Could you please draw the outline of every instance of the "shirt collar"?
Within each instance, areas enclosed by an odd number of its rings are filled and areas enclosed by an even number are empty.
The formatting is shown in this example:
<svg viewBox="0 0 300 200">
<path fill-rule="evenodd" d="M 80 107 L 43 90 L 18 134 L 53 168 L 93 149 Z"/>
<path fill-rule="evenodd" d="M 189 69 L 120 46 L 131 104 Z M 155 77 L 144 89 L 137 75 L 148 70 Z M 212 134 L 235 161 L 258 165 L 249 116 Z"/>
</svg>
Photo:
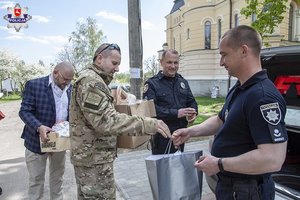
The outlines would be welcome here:
<svg viewBox="0 0 300 200">
<path fill-rule="evenodd" d="M 237 81 L 237 82 L 236 86 L 240 88 L 242 90 L 244 90 L 261 81 L 268 78 L 266 70 L 264 70 L 264 69 L 256 73 L 251 77 L 242 85 L 241 85 L 240 81 Z"/>
<path fill-rule="evenodd" d="M 97 67 L 94 63 L 92 66 L 91 64 L 88 68 L 94 71 L 103 79 L 107 86 L 108 85 L 109 85 L 113 79 L 113 76 L 105 72 Z"/>
<path fill-rule="evenodd" d="M 53 74 L 50 74 L 49 77 L 49 81 L 48 86 L 52 84 L 53 82 L 54 84 L 53 78 Z"/>
<path fill-rule="evenodd" d="M 166 78 L 170 78 L 168 79 L 173 78 L 177 78 L 178 77 L 178 73 L 175 74 L 175 77 L 168 77 L 163 74 L 163 73 L 161 69 L 158 73 L 158 77 L 159 79 Z"/>
</svg>

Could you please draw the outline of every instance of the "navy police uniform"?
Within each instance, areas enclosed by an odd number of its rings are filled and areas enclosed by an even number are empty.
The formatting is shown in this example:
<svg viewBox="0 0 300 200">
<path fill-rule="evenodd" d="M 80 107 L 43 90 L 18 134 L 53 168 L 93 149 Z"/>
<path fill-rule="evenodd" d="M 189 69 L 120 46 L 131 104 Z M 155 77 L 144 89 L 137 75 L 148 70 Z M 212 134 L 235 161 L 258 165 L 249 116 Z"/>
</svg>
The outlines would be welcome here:
<svg viewBox="0 0 300 200">
<path fill-rule="evenodd" d="M 287 141 L 287 135 L 285 127 L 284 119 L 286 111 L 286 104 L 284 99 L 271 81 L 267 77 L 266 71 L 262 70 L 254 75 L 242 85 L 238 82 L 230 91 L 227 96 L 225 104 L 219 114 L 219 118 L 223 121 L 223 125 L 218 132 L 215 137 L 211 152 L 213 156 L 220 157 L 232 157 L 240 155 L 250 151 L 256 149 L 258 145 L 268 143 L 277 143 Z M 216 195 L 218 200 L 241 199 L 261 199 L 265 200 L 274 199 L 275 192 L 273 181 L 269 174 L 253 175 L 248 175 L 228 172 L 218 173 L 219 179 L 216 190 Z"/>
<path fill-rule="evenodd" d="M 144 89 L 143 98 L 148 100 L 153 99 L 155 104 L 157 119 L 163 120 L 168 126 L 172 134 L 176 130 L 180 128 L 186 128 L 188 124 L 186 118 L 178 118 L 178 109 L 190 107 L 195 109 L 198 114 L 198 106 L 192 93 L 188 83 L 180 74 L 176 73 L 175 77 L 168 77 L 163 75 L 162 71 L 159 71 L 158 74 L 149 79 L 145 82 Z M 152 148 L 152 154 L 164 154 L 166 149 L 169 139 L 163 137 L 159 134 L 155 134 L 152 138 L 151 144 Z M 171 141 L 171 153 L 174 153 L 176 150 Z M 184 149 L 184 144 L 179 147 L 182 152 Z"/>
</svg>

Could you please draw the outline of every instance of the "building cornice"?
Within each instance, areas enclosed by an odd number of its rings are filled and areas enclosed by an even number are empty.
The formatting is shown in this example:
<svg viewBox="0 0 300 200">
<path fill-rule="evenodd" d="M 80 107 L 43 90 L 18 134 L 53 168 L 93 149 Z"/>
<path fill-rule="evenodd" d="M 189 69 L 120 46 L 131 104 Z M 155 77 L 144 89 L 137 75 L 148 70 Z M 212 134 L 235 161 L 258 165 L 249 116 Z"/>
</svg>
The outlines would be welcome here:
<svg viewBox="0 0 300 200">
<path fill-rule="evenodd" d="M 182 14 L 182 16 L 183 18 L 185 14 L 194 10 L 200 9 L 204 8 L 215 7 L 227 1 L 225 0 L 223 0 L 223 1 L 213 5 L 200 6 L 192 8 L 186 11 Z"/>
</svg>

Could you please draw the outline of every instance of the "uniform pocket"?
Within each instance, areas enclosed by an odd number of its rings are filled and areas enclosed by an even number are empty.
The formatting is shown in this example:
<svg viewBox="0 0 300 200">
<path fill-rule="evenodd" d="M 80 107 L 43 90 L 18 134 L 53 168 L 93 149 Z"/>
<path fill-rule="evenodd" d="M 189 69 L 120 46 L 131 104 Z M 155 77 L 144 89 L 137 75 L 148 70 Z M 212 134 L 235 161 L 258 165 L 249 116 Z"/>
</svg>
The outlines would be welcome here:
<svg viewBox="0 0 300 200">
<path fill-rule="evenodd" d="M 253 180 L 254 181 L 250 180 L 251 181 L 236 181 L 233 185 L 233 199 L 238 200 L 260 200 L 259 190 L 258 189 L 257 182 Z"/>
<path fill-rule="evenodd" d="M 168 107 L 173 104 L 171 103 L 175 100 L 172 97 L 171 93 L 163 92 L 164 91 L 160 92 L 157 92 L 157 97 L 156 95 L 157 101 L 157 103 L 161 106 L 166 106 Z"/>
</svg>

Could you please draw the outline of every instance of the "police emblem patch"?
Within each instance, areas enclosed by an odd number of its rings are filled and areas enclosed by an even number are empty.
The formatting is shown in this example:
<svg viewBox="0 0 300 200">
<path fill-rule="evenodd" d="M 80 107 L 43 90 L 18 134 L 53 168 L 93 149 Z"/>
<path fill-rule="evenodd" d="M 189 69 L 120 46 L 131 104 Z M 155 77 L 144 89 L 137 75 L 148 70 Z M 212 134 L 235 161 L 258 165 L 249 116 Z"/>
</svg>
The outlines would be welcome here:
<svg viewBox="0 0 300 200">
<path fill-rule="evenodd" d="M 180 84 L 181 88 L 185 89 L 185 85 L 182 81 Z"/>
<path fill-rule="evenodd" d="M 274 126 L 270 124 L 268 124 L 269 129 L 270 133 L 273 143 L 277 143 L 286 141 L 287 137 L 286 132 L 284 130 L 280 125 Z"/>
<path fill-rule="evenodd" d="M 16 7 L 9 7 L 7 8 L 8 14 L 3 17 L 3 18 L 9 22 L 7 26 L 9 28 L 13 28 L 18 32 L 19 32 L 21 28 L 28 28 L 28 24 L 27 23 L 32 17 L 27 13 L 28 9 L 28 7 L 21 7 L 18 3 L 14 6 Z"/>
<path fill-rule="evenodd" d="M 269 124 L 276 125 L 280 122 L 281 118 L 281 112 L 278 103 L 272 103 L 263 105 L 260 106 L 260 110 L 261 112 L 263 117 Z"/>
<path fill-rule="evenodd" d="M 148 84 L 145 84 L 143 88 L 143 92 L 146 93 L 147 92 L 149 87 Z"/>
</svg>

